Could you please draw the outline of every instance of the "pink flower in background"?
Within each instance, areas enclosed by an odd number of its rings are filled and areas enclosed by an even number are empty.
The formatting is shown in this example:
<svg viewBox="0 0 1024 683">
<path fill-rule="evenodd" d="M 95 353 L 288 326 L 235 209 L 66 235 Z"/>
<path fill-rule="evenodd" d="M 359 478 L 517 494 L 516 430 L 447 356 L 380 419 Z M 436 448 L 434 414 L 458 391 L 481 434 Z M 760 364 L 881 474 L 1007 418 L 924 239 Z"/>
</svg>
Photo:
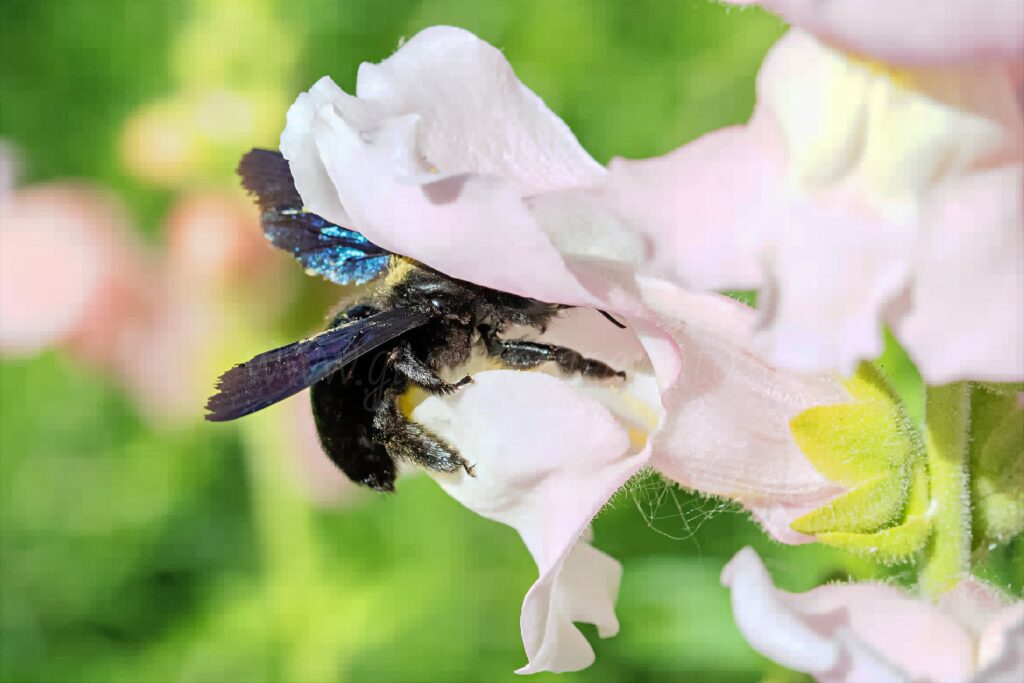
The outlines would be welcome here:
<svg viewBox="0 0 1024 683">
<path fill-rule="evenodd" d="M 795 28 L 773 47 L 758 74 L 758 104 L 748 125 L 716 131 L 661 158 L 642 161 L 614 160 L 606 184 L 607 198 L 624 225 L 646 238 L 653 272 L 695 288 L 760 290 L 759 345 L 777 365 L 808 371 L 835 368 L 847 373 L 882 351 L 881 322 L 890 324 L 928 382 L 941 383 L 965 378 L 1012 382 L 1024 378 L 1024 198 L 1024 125 L 1019 98 L 1020 76 L 1013 63 L 977 59 L 1008 56 L 998 40 L 987 53 L 979 47 L 988 34 L 978 29 L 976 49 L 949 53 L 950 64 L 930 67 L 885 65 L 868 59 L 898 44 L 870 28 L 894 17 L 847 2 L 779 3 L 796 22 L 840 28 L 831 11 L 863 18 L 841 24 L 844 37 L 861 36 L 865 55 L 847 54 Z M 946 26 L 929 33 L 930 11 L 923 10 L 910 34 L 930 36 L 929 49 L 938 50 Z M 1003 25 L 987 17 L 976 21 L 1023 38 L 1017 18 Z M 904 41 L 907 50 L 927 47 Z M 898 14 L 912 3 L 896 3 Z M 975 62 L 956 63 L 957 55 Z"/>
<path fill-rule="evenodd" d="M 265 244 L 252 203 L 239 192 L 186 193 L 173 205 L 164 230 L 168 241 L 163 260 L 138 240 L 123 204 L 109 191 L 81 182 L 50 183 L 14 190 L 11 156 L 0 155 L 0 354 L 23 357 L 56 347 L 103 373 L 123 387 L 150 421 L 165 426 L 202 419 L 202 406 L 216 376 L 253 320 L 266 316 L 288 301 L 289 289 L 282 277 L 291 263 Z M 295 449 L 293 462 L 297 486 L 319 504 L 336 505 L 351 499 L 353 488 L 322 453 L 308 404 L 299 397 L 280 413 Z"/>
<path fill-rule="evenodd" d="M 241 199 L 183 199 L 171 219 L 169 258 L 164 262 L 138 239 L 123 204 L 108 191 L 82 183 L 65 182 L 39 185 L 15 191 L 3 205 L 0 323 L 0 343 L 6 355 L 24 355 L 59 346 L 78 359 L 107 373 L 128 390 L 151 419 L 168 424 L 196 417 L 221 359 L 210 352 L 229 333 L 230 314 L 222 309 L 223 279 L 237 260 L 247 252 L 265 260 L 264 249 L 240 248 L 248 239 L 262 242 L 248 203 Z M 213 244 L 219 230 L 228 244 Z M 201 235 L 203 244 L 196 246 L 196 235 Z M 196 227 L 191 237 L 181 236 Z"/>
<path fill-rule="evenodd" d="M 290 262 L 268 246 L 258 223 L 258 214 L 251 200 L 241 192 L 210 191 L 184 193 L 173 206 L 166 222 L 168 267 L 176 272 L 173 277 L 181 283 L 201 288 L 261 287 L 271 293 L 277 291 Z M 266 285 L 268 278 L 274 286 Z"/>
<path fill-rule="evenodd" d="M 73 346 L 90 358 L 101 352 L 108 340 L 99 339 L 111 329 L 128 324 L 146 311 L 153 292 L 147 279 L 149 255 L 134 237 L 124 206 L 108 192 L 86 183 L 62 182 L 34 186 L 23 190 L 7 189 L 0 205 L 0 346 L 4 354 L 25 355 L 58 344 Z"/>
<path fill-rule="evenodd" d="M 846 394 L 829 377 L 800 377 L 773 369 L 754 353 L 749 334 L 756 312 L 719 295 L 689 294 L 668 283 L 633 275 L 646 256 L 641 237 L 622 230 L 590 189 L 605 180 L 607 172 L 583 150 L 566 125 L 517 79 L 501 53 L 468 32 L 437 26 L 419 33 L 382 64 L 362 64 L 354 97 L 325 77 L 290 109 L 281 145 L 307 207 L 333 221 L 359 230 L 376 243 L 461 279 L 543 300 L 609 310 L 629 320 L 631 330 L 618 330 L 593 311 L 573 310 L 547 330 L 543 340 L 567 344 L 628 372 L 627 383 L 600 383 L 537 373 L 485 370 L 474 374 L 475 382 L 449 398 L 429 397 L 415 408 L 412 418 L 444 436 L 475 464 L 474 475 L 436 475 L 442 486 L 467 507 L 516 528 L 534 557 L 541 575 L 524 600 L 521 625 L 529 662 L 522 672 L 576 670 L 591 664 L 595 655 L 572 621 L 592 621 L 604 636 L 616 631 L 613 605 L 620 572 L 617 562 L 589 546 L 588 523 L 617 489 L 642 467 L 652 466 L 683 485 L 741 501 L 776 537 L 791 543 L 810 540 L 789 530 L 789 521 L 842 492 L 810 467 L 789 435 L 788 419 L 811 405 L 845 400 Z"/>
<path fill-rule="evenodd" d="M 776 589 L 761 560 L 750 547 L 739 552 L 722 572 L 722 583 L 731 589 L 736 624 L 755 650 L 783 665 L 812 675 L 822 683 L 896 683 L 901 682 L 956 683 L 1013 683 L 1024 679 L 1024 602 L 1013 603 L 975 578 L 968 578 L 934 604 L 915 598 L 894 587 L 882 584 L 835 584 L 818 587 L 806 593 L 794 594 Z"/>
</svg>

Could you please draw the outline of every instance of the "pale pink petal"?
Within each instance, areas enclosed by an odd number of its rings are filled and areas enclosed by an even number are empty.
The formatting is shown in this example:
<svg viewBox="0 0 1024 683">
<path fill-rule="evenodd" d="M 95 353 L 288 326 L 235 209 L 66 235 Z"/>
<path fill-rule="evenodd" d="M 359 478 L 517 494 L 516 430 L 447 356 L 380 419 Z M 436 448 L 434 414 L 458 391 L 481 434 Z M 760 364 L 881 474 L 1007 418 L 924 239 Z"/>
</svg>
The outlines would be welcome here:
<svg viewBox="0 0 1024 683">
<path fill-rule="evenodd" d="M 1018 602 L 1002 609 L 988 624 L 981 634 L 978 649 L 978 662 L 979 670 L 974 679 L 979 683 L 1018 683 L 1024 679 L 1024 603 Z"/>
<path fill-rule="evenodd" d="M 751 548 L 739 552 L 722 572 L 722 583 L 731 589 L 734 614 L 739 628 L 755 650 L 786 666 L 812 675 L 819 681 L 831 683 L 874 683 L 915 680 L 949 683 L 966 681 L 974 673 L 973 639 L 963 627 L 937 607 L 925 601 L 915 599 L 890 586 L 878 584 L 827 585 L 797 595 L 775 589 L 762 561 Z"/>
<path fill-rule="evenodd" d="M 790 31 L 770 52 L 758 76 L 758 106 L 748 126 L 717 131 L 657 160 L 613 162 L 601 196 L 624 228 L 645 238 L 651 258 L 642 270 L 695 288 L 760 289 L 757 345 L 774 365 L 799 371 L 838 370 L 849 375 L 861 360 L 876 358 L 883 348 L 882 324 L 892 324 L 930 382 L 972 378 L 1008 381 L 1024 377 L 1024 277 L 1022 273 L 1021 178 L 1024 126 L 1014 84 L 1003 66 L 886 69 L 840 54 L 800 31 Z"/>
<path fill-rule="evenodd" d="M 383 123 L 370 143 L 327 109 L 318 120 L 317 137 L 329 172 L 353 221 L 352 225 L 385 248 L 410 256 L 450 275 L 509 292 L 562 303 L 591 303 L 595 299 L 580 285 L 511 184 L 491 176 L 462 175 L 420 184 L 398 177 L 391 163 L 395 148 L 410 148 L 394 141 L 414 138 L 416 121 L 412 116 Z M 524 264 L 529 264 L 530 277 L 525 277 Z"/>
<path fill-rule="evenodd" d="M 1016 165 L 978 173 L 938 192 L 923 219 L 927 229 L 914 258 L 915 276 L 905 316 L 894 316 L 894 329 L 907 346 L 919 370 L 930 383 L 941 384 L 968 378 L 996 382 L 1019 381 L 1024 375 L 1024 198 L 1024 166 Z"/>
<path fill-rule="evenodd" d="M 280 278 L 276 272 L 291 265 L 283 254 L 269 248 L 260 228 L 258 211 L 254 207 L 253 202 L 240 192 L 204 191 L 184 193 L 175 203 L 166 220 L 168 267 L 181 282 L 204 288 L 222 288 L 230 284 L 242 282 L 259 285 L 270 280 L 272 286 L 280 286 Z"/>
<path fill-rule="evenodd" d="M 619 625 L 614 609 L 622 573 L 620 563 L 592 546 L 585 537 L 575 542 L 561 563 L 555 565 L 531 587 L 524 600 L 521 621 L 524 644 L 530 662 L 515 672 L 525 674 L 545 671 L 562 672 L 579 670 L 589 666 L 596 660 L 592 647 L 572 622 L 595 623 L 600 637 L 607 638 L 618 634 Z"/>
<path fill-rule="evenodd" d="M 840 657 L 840 648 L 827 637 L 803 622 L 798 614 L 794 614 L 783 594 L 776 590 L 762 562 L 753 549 L 744 547 L 722 570 L 722 584 L 731 590 L 734 616 L 738 628 L 754 649 L 784 666 L 804 672 L 816 674 L 826 672 L 836 666 Z"/>
<path fill-rule="evenodd" d="M 813 199 L 796 194 L 787 179 L 787 134 L 771 104 L 774 90 L 801 77 L 806 80 L 820 49 L 793 32 L 774 47 L 759 76 L 760 107 L 748 125 L 714 132 L 661 158 L 643 161 L 614 160 L 605 188 L 611 205 L 628 228 L 648 237 L 653 257 L 646 270 L 698 289 L 761 289 L 761 320 L 757 343 L 774 364 L 802 372 L 837 368 L 850 373 L 861 359 L 877 356 L 881 350 L 880 309 L 905 286 L 907 230 L 895 235 L 879 217 L 847 192 Z M 813 119 L 814 106 L 810 106 L 797 131 L 803 133 L 820 123 Z"/>
<path fill-rule="evenodd" d="M 281 144 L 307 205 L 328 217 L 354 227 L 385 248 L 417 259 L 456 277 L 543 300 L 594 305 L 598 300 L 579 283 L 552 242 L 553 237 L 565 253 L 620 259 L 625 250 L 635 259 L 639 245 L 612 223 L 595 233 L 603 215 L 573 191 L 601 180 L 605 172 L 580 146 L 566 125 L 517 79 L 507 61 L 498 50 L 459 28 L 435 27 L 422 31 L 381 64 L 361 66 L 355 98 L 324 79 L 294 104 Z M 549 236 L 544 230 L 549 223 L 578 226 L 579 234 L 567 244 L 568 231 Z M 523 265 L 529 263 L 532 277 L 522 278 Z"/>
<path fill-rule="evenodd" d="M 308 209 L 348 227 L 351 222 L 341 203 L 321 160 L 316 142 L 311 133 L 318 110 L 324 106 L 329 106 L 332 100 L 345 94 L 329 77 L 323 77 L 306 93 L 301 93 L 287 113 L 287 124 L 280 138 L 280 150 L 289 161 L 295 185 Z"/>
<path fill-rule="evenodd" d="M 1024 3 L 1013 0 L 723 0 L 736 5 L 758 4 L 780 15 L 789 22 L 854 53 L 893 62 L 916 64 L 932 64 L 987 61 L 1024 62 Z"/>
<path fill-rule="evenodd" d="M 530 89 L 520 82 L 502 52 L 464 29 L 438 25 L 422 31 L 405 43 L 396 53 L 379 64 L 364 63 L 359 70 L 356 96 L 393 115 L 416 114 L 421 120 L 417 139 L 426 162 L 445 175 L 468 173 L 497 176 L 511 183 L 518 194 L 525 195 L 588 184 L 599 180 L 605 171 L 581 147 L 568 127 Z"/>
<path fill-rule="evenodd" d="M 884 350 L 880 319 L 884 310 L 902 292 L 909 274 L 910 231 L 880 219 L 863 208 L 839 198 L 818 203 L 791 201 L 787 206 L 778 201 L 763 207 L 763 227 L 775 227 L 770 252 L 774 258 L 766 262 L 759 301 L 760 321 L 757 343 L 771 361 L 782 367 L 808 372 L 835 369 L 846 375 L 852 374 L 861 360 L 876 358 Z"/>
<path fill-rule="evenodd" d="M 969 576 L 962 580 L 952 589 L 942 594 L 938 599 L 937 603 L 942 610 L 952 617 L 971 633 L 973 637 L 979 638 L 993 620 L 993 616 L 1001 612 L 1012 603 L 1011 599 L 975 577 Z"/>
<path fill-rule="evenodd" d="M 805 542 L 813 539 L 793 532 L 788 526 L 794 519 L 834 498 L 844 490 L 818 473 L 807 461 L 793 439 L 788 424 L 792 417 L 813 405 L 843 402 L 849 399 L 837 381 L 828 376 L 787 373 L 771 367 L 753 351 L 752 330 L 757 312 L 722 296 L 690 293 L 665 283 L 651 280 L 644 283 L 644 303 L 661 314 L 660 325 L 671 332 L 682 353 L 683 365 L 679 381 L 662 396 L 667 416 L 664 426 L 656 436 L 652 466 L 686 487 L 736 500 L 746 506 L 774 537 L 786 543 Z"/>
<path fill-rule="evenodd" d="M 774 363 L 795 369 L 836 368 L 849 374 L 860 360 L 876 357 L 882 349 L 881 319 L 899 327 L 903 315 L 915 321 L 902 338 L 928 381 L 935 383 L 967 378 L 1020 378 L 1021 302 L 1024 296 L 1020 257 L 1020 217 L 1022 120 L 1011 83 L 1002 68 L 909 69 L 889 75 L 838 55 L 800 32 L 791 32 L 772 50 L 758 77 L 759 106 L 749 129 L 751 139 L 767 149 L 765 126 L 772 125 L 786 146 L 786 165 L 754 200 L 760 215 L 762 258 L 765 263 L 761 305 L 765 315 L 759 341 Z M 979 317 L 980 300 L 1009 304 L 994 318 Z M 1007 247 L 994 259 L 993 244 Z M 942 305 L 951 296 L 954 306 Z"/>
<path fill-rule="evenodd" d="M 482 516 L 513 526 L 521 535 L 537 564 L 540 576 L 524 600 L 521 624 L 529 662 L 520 672 L 577 670 L 588 666 L 595 659 L 591 647 L 572 624 L 573 620 L 593 620 L 605 636 L 618 630 L 612 607 L 619 578 L 618 564 L 581 540 L 592 518 L 618 488 L 644 464 L 648 451 L 631 447 L 630 435 L 610 411 L 560 379 L 541 373 L 498 370 L 475 373 L 475 382 L 448 399 L 429 397 L 414 410 L 412 417 L 449 441 L 475 465 L 474 474 L 434 475 L 443 488 L 456 499 Z"/>
<path fill-rule="evenodd" d="M 1011 598 L 975 577 L 968 577 L 960 582 L 954 589 L 939 597 L 938 606 L 966 629 L 977 642 L 976 653 L 977 671 L 971 681 L 990 683 L 1015 683 L 1024 679 L 1024 602 L 1018 601 L 1014 603 Z"/>
<path fill-rule="evenodd" d="M 778 162 L 772 158 L 778 145 L 770 138 L 771 131 L 762 126 L 757 131 L 747 127 L 733 127 L 713 132 L 663 157 L 639 161 L 616 158 L 610 163 L 607 184 L 610 205 L 628 231 L 645 236 L 650 256 L 646 272 L 702 289 L 755 288 L 761 283 L 760 231 L 744 228 L 759 218 L 749 209 L 771 199 L 770 193 L 777 192 Z M 769 135 L 763 139 L 757 136 L 762 130 Z"/>
</svg>

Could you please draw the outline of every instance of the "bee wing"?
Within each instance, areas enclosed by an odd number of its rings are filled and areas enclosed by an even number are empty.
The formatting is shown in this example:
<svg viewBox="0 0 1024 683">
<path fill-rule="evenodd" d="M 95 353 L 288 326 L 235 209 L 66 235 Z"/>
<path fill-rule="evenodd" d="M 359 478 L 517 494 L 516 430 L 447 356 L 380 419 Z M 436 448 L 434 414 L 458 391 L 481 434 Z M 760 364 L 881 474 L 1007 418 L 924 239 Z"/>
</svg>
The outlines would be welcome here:
<svg viewBox="0 0 1024 683">
<path fill-rule="evenodd" d="M 261 222 L 265 235 L 277 247 L 288 252 L 302 264 L 308 273 L 320 276 L 338 284 L 363 284 L 377 277 L 386 269 L 390 253 L 369 241 L 359 232 L 333 224 L 322 217 L 304 209 L 287 161 L 279 152 L 262 149 L 253 149 L 242 157 L 238 169 L 244 187 L 255 196 L 261 211 Z"/>
<path fill-rule="evenodd" d="M 400 335 L 426 323 L 429 319 L 426 315 L 404 308 L 395 308 L 331 329 L 314 336 L 258 355 L 249 361 L 235 366 L 220 377 L 216 386 L 218 391 L 207 402 L 207 420 L 216 422 L 233 420 L 263 409 L 292 395 L 326 377 L 336 370 Z"/>
</svg>

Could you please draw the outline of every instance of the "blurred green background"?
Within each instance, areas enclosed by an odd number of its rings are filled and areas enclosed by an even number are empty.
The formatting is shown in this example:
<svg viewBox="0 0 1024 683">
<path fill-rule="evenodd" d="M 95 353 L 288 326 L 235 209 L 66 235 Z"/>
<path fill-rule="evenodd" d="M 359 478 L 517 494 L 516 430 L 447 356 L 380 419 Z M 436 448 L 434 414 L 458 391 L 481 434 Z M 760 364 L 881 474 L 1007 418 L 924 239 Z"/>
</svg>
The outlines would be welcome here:
<svg viewBox="0 0 1024 683">
<path fill-rule="evenodd" d="M 229 427 L 202 423 L 202 400 L 174 420 L 151 415 L 117 377 L 62 347 L 4 360 L 0 377 L 0 680 L 13 682 L 152 681 L 504 681 L 525 661 L 518 626 L 520 604 L 536 570 L 514 531 L 471 515 L 422 476 L 402 479 L 396 497 L 350 491 L 330 469 L 296 478 L 301 456 L 280 409 Z M 522 79 L 562 116 L 597 159 L 659 155 L 708 130 L 745 120 L 753 107 L 753 79 L 763 55 L 785 27 L 760 11 L 736 12 L 699 0 L 471 2 L 467 0 L 378 1 L 368 0 L 4 0 L 0 5 L 0 136 L 17 152 L 19 186 L 72 177 L 88 180 L 115 193 L 150 252 L 166 250 L 167 217 L 184 198 L 200 191 L 238 195 L 233 170 L 239 155 L 251 146 L 275 147 L 291 99 L 325 73 L 351 91 L 359 62 L 382 60 L 406 37 L 431 24 L 462 25 L 502 49 Z M 758 548 L 781 587 L 802 591 L 828 579 L 888 574 L 839 552 L 771 544 L 737 509 L 681 492 L 650 476 L 630 485 L 595 522 L 596 545 L 624 563 L 619 636 L 603 642 L 584 626 L 599 656 L 588 671 L 535 679 L 571 681 L 803 681 L 755 654 L 740 638 L 717 577 L 723 565 L 744 544 Z M 215 368 L 314 329 L 338 293 L 286 264 L 283 305 L 262 307 L 244 281 L 225 290 L 219 339 L 192 352 L 195 366 Z M 327 495 L 309 488 L 324 477 L 339 479 Z M 1002 584 L 1012 581 L 997 561 L 989 569 Z"/>
</svg>

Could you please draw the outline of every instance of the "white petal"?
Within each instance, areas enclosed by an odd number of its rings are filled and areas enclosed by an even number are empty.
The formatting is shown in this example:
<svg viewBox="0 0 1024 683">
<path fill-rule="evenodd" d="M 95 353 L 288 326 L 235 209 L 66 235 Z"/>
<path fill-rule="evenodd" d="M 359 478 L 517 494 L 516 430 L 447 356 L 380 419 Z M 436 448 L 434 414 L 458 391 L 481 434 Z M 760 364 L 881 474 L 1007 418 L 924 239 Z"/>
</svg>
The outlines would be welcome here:
<svg viewBox="0 0 1024 683">
<path fill-rule="evenodd" d="M 424 123 L 419 131 L 419 148 L 428 163 L 444 174 L 472 173 L 497 176 L 510 182 L 519 194 L 524 195 L 595 182 L 604 171 L 583 149 L 564 122 L 551 112 L 539 97 L 520 82 L 502 52 L 469 32 L 455 27 L 439 26 L 425 29 L 404 44 L 395 54 L 377 65 L 363 64 L 358 72 L 357 97 L 374 102 L 392 114 L 416 113 Z"/>
<path fill-rule="evenodd" d="M 978 661 L 979 671 L 974 680 L 989 683 L 1017 683 L 1024 679 L 1024 602 L 1019 601 L 1015 604 L 1007 607 L 995 615 L 981 635 L 978 650 Z"/>
<path fill-rule="evenodd" d="M 472 478 L 464 473 L 434 476 L 447 492 L 476 513 L 511 526 L 519 532 L 538 565 L 539 578 L 525 598 L 521 622 L 529 663 L 523 671 L 567 671 L 587 667 L 593 660 L 593 651 L 571 622 L 578 619 L 594 620 L 602 633 L 610 635 L 618 628 L 611 613 L 619 578 L 618 564 L 579 540 L 595 514 L 621 485 L 646 462 L 647 450 L 631 448 L 630 434 L 606 408 L 561 380 L 542 373 L 500 370 L 475 373 L 475 382 L 448 399 L 429 397 L 416 407 L 411 417 L 452 443 L 475 466 Z"/>
<path fill-rule="evenodd" d="M 791 594 L 775 588 L 761 561 L 752 549 L 746 547 L 727 565 L 722 574 L 723 584 L 731 588 L 734 613 L 740 629 L 754 648 L 766 656 L 791 668 L 811 674 L 824 683 L 869 683 L 927 681 L 938 683 L 958 683 L 970 678 L 975 665 L 972 639 L 968 630 L 931 603 L 911 597 L 893 587 L 881 584 L 837 584 L 821 586 L 805 593 Z"/>
<path fill-rule="evenodd" d="M 1001 382 L 1024 381 L 1024 196 L 1024 166 L 1017 165 L 977 174 L 942 190 L 925 215 L 926 231 L 916 252 L 914 268 L 916 274 L 906 315 L 894 315 L 894 327 L 928 383 L 939 384 L 966 379 Z"/>
<path fill-rule="evenodd" d="M 604 553 L 593 548 L 587 540 L 579 539 L 562 562 L 547 573 L 554 581 L 541 579 L 533 585 L 524 600 L 521 627 L 529 662 L 515 672 L 525 674 L 547 671 L 560 672 L 580 670 L 591 665 L 596 660 L 592 648 L 579 630 L 572 623 L 576 621 L 596 624 L 600 638 L 607 638 L 617 634 L 619 626 L 614 610 L 622 572 L 621 564 Z"/>
<path fill-rule="evenodd" d="M 837 663 L 840 652 L 837 645 L 805 625 L 791 613 L 788 607 L 780 598 L 762 562 L 753 549 L 745 547 L 727 564 L 722 573 L 722 583 L 731 590 L 734 613 L 737 625 L 749 643 L 758 651 L 785 666 L 807 673 L 822 674 L 833 668 Z"/>
<path fill-rule="evenodd" d="M 307 208 L 342 225 L 350 225 L 350 220 L 340 202 L 338 194 L 323 165 L 313 135 L 313 129 L 318 109 L 345 94 L 329 77 L 324 76 L 306 93 L 301 93 L 287 113 L 287 123 L 280 140 L 280 150 L 289 163 L 295 185 Z"/>
<path fill-rule="evenodd" d="M 578 282 L 510 184 L 492 176 L 465 175 L 444 177 L 420 185 L 424 178 L 405 175 L 410 158 L 408 141 L 414 139 L 419 121 L 414 115 L 385 120 L 372 136 L 362 136 L 331 109 L 321 110 L 316 126 L 318 147 L 339 195 L 356 228 L 382 247 L 414 258 L 448 274 L 500 290 L 562 303 L 591 302 L 595 300 Z"/>
</svg>

